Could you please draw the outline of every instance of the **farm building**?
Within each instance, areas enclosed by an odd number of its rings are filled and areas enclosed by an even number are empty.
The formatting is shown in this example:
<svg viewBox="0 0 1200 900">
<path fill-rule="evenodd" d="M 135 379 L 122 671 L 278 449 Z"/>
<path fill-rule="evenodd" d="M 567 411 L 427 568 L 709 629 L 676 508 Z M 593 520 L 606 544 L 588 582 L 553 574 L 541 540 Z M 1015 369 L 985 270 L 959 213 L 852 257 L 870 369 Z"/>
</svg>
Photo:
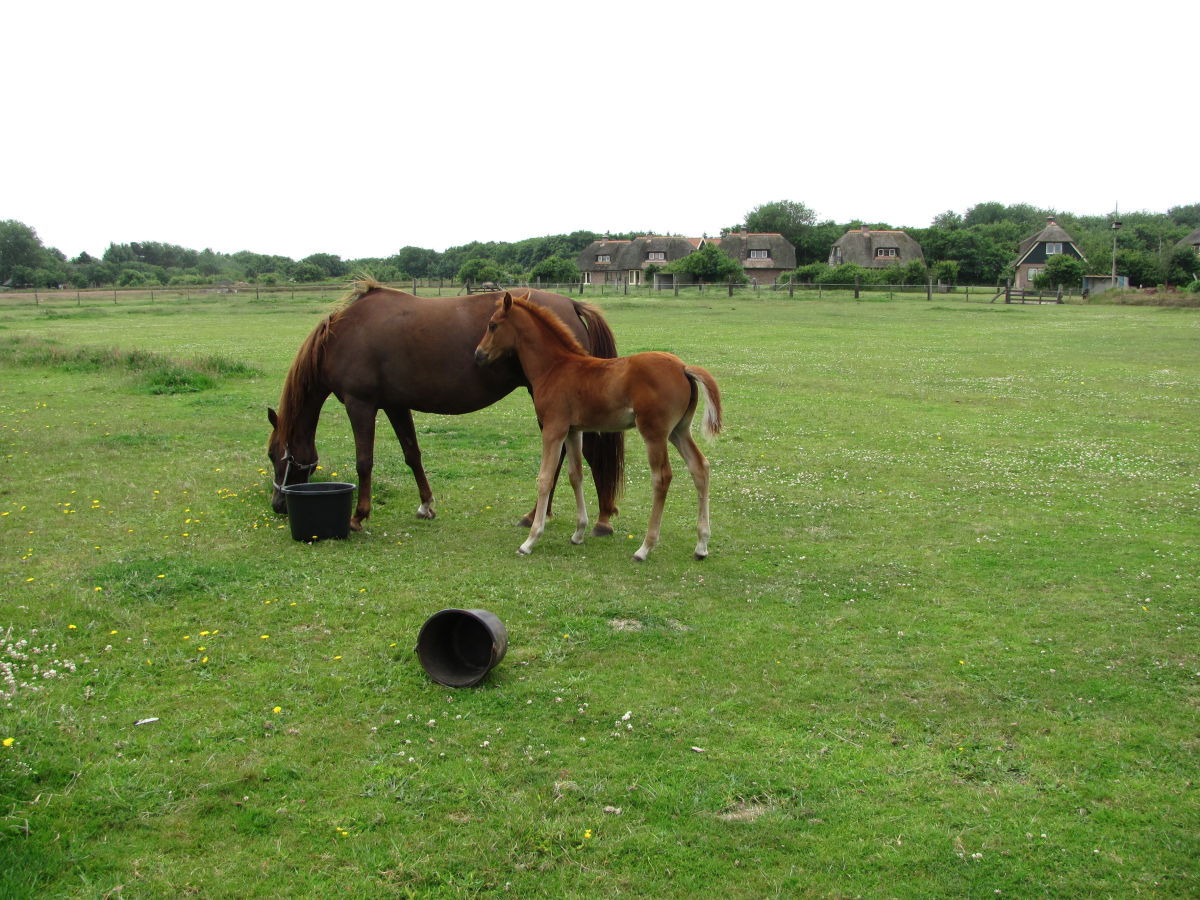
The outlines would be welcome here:
<svg viewBox="0 0 1200 900">
<path fill-rule="evenodd" d="M 740 263 L 747 276 L 762 284 L 774 284 L 780 274 L 795 269 L 795 248 L 779 234 L 753 234 L 739 233 L 720 238 L 694 238 L 647 235 L 630 240 L 596 240 L 586 247 L 577 255 L 577 263 L 586 284 L 630 285 L 634 286 L 647 283 L 673 282 L 672 277 L 659 271 L 667 265 L 690 254 L 706 244 L 714 244 Z"/>
<path fill-rule="evenodd" d="M 1183 246 L 1191 248 L 1196 255 L 1200 256 L 1200 227 L 1178 242 L 1178 246 Z"/>
<path fill-rule="evenodd" d="M 1013 287 L 1018 290 L 1030 290 L 1034 288 L 1034 279 L 1041 274 L 1049 257 L 1058 254 L 1068 254 L 1086 263 L 1086 259 L 1072 236 L 1056 222 L 1055 217 L 1048 217 L 1046 226 L 1036 234 L 1021 242 L 1015 264 L 1015 276 Z"/>
<path fill-rule="evenodd" d="M 879 269 L 898 265 L 902 266 L 914 261 L 924 262 L 923 252 L 919 243 L 901 230 L 873 230 L 865 225 L 858 229 L 851 230 L 833 243 L 827 264 L 834 267 L 850 262 L 866 268 Z"/>
<path fill-rule="evenodd" d="M 737 232 L 723 235 L 718 242 L 720 249 L 740 263 L 747 277 L 758 284 L 766 285 L 775 284 L 783 273 L 793 271 L 796 266 L 796 252 L 794 246 L 779 233 L 755 233 Z"/>
</svg>

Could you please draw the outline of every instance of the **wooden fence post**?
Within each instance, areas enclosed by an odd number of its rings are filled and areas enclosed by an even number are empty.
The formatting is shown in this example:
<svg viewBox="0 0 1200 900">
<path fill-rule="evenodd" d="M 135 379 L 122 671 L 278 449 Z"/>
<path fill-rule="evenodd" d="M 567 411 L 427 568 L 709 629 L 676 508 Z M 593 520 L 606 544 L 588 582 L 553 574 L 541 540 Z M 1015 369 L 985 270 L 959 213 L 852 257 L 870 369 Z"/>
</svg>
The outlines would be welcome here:
<svg viewBox="0 0 1200 900">
<path fill-rule="evenodd" d="M 861 278 L 859 275 L 855 275 L 854 282 L 854 299 L 859 301 L 860 297 L 860 286 Z"/>
<path fill-rule="evenodd" d="M 933 292 L 932 287 L 932 277 L 930 274 L 927 278 L 927 301 L 931 301 Z"/>
<path fill-rule="evenodd" d="M 794 297 L 794 279 L 789 279 L 788 286 L 788 293 L 790 299 Z"/>
<path fill-rule="evenodd" d="M 1010 305 L 1011 301 L 1011 288 L 1012 284 L 1011 279 L 1006 279 L 1005 286 L 1004 294 L 1005 298 L 1005 303 Z"/>
</svg>

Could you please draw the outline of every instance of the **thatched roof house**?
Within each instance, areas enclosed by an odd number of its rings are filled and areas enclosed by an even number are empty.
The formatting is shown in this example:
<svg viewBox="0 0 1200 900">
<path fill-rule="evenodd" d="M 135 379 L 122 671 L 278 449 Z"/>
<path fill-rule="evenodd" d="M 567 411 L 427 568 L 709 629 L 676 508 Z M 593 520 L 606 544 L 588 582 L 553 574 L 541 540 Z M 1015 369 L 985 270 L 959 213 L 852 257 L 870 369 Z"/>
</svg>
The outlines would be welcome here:
<svg viewBox="0 0 1200 900">
<path fill-rule="evenodd" d="M 715 241 L 722 251 L 739 262 L 747 276 L 759 284 L 774 284 L 782 273 L 792 271 L 796 266 L 796 252 L 794 246 L 779 233 L 754 233 L 738 232 L 727 234 Z"/>
<path fill-rule="evenodd" d="M 867 268 L 886 268 L 897 265 L 905 265 L 914 261 L 924 262 L 923 252 L 918 242 L 903 231 L 895 230 L 872 230 L 865 225 L 858 229 L 850 231 L 833 243 L 827 264 L 834 266 L 851 263 Z"/>
<path fill-rule="evenodd" d="M 676 237 L 648 235 L 629 240 L 596 240 L 580 251 L 576 261 L 586 284 L 621 284 L 638 285 L 648 281 L 647 269 L 655 273 L 670 263 L 687 256 L 708 242 L 714 244 L 741 264 L 747 275 L 761 284 L 774 284 L 781 273 L 795 269 L 795 248 L 779 234 L 742 234 L 727 235 L 722 239 Z"/>
<path fill-rule="evenodd" d="M 1056 222 L 1055 218 L 1051 216 L 1042 230 L 1021 242 L 1015 266 L 1016 270 L 1013 287 L 1019 290 L 1031 290 L 1034 286 L 1034 279 L 1044 271 L 1046 261 L 1052 256 L 1058 254 L 1068 254 L 1086 263 L 1086 259 L 1072 236 Z"/>
<path fill-rule="evenodd" d="M 1184 238 L 1177 242 L 1178 246 L 1183 246 L 1190 247 L 1196 255 L 1200 255 L 1200 228 L 1198 228 Z"/>
</svg>

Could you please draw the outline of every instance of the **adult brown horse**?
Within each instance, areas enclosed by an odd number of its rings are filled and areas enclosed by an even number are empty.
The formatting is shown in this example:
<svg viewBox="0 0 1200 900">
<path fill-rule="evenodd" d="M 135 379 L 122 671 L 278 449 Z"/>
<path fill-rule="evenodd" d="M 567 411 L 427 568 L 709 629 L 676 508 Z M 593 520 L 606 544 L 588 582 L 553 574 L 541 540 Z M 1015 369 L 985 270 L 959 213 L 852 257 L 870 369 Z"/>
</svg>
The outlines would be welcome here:
<svg viewBox="0 0 1200 900">
<path fill-rule="evenodd" d="M 645 441 L 653 483 L 653 502 L 646 537 L 633 558 L 643 562 L 658 541 L 664 504 L 672 476 L 667 449 L 668 440 L 679 451 L 694 481 L 699 501 L 695 558 L 706 558 L 710 533 L 709 504 L 710 466 L 691 435 L 691 424 L 701 395 L 706 403 L 701 429 L 708 438 L 716 435 L 722 428 L 721 398 L 715 378 L 701 366 L 688 365 L 672 354 L 655 351 L 602 360 L 589 355 L 554 312 L 506 293 L 499 301 L 475 352 L 476 362 L 485 367 L 515 352 L 530 383 L 535 409 L 542 426 L 542 455 L 538 478 L 538 499 L 530 534 L 517 552 L 528 555 L 543 532 L 550 494 L 565 445 L 569 475 L 576 501 L 576 526 L 571 543 L 582 543 L 588 521 L 582 490 L 582 435 L 583 431 L 620 432 L 636 427 Z"/>
<path fill-rule="evenodd" d="M 475 345 L 503 292 L 444 298 L 425 298 L 388 288 L 369 278 L 361 278 L 336 311 L 326 316 L 303 342 L 286 377 L 278 410 L 267 409 L 272 431 L 267 448 L 274 472 L 272 505 L 277 513 L 287 511 L 281 486 L 305 482 L 317 464 L 315 437 L 321 408 L 331 392 L 346 406 L 355 440 L 358 496 L 350 527 L 358 531 L 370 513 L 374 441 L 377 411 L 384 410 L 400 443 L 421 495 L 417 517 L 434 518 L 434 499 L 423 467 L 411 411 L 456 415 L 476 411 L 497 402 L 518 387 L 530 385 L 514 355 L 485 369 L 474 364 Z M 553 311 L 588 351 L 597 356 L 616 356 L 615 338 L 597 308 L 554 293 L 530 290 L 529 301 Z M 584 445 L 596 486 L 601 514 L 593 534 L 611 534 L 615 504 L 623 479 L 623 441 L 614 441 L 612 435 L 592 434 Z M 521 523 L 531 522 L 532 512 Z"/>
</svg>

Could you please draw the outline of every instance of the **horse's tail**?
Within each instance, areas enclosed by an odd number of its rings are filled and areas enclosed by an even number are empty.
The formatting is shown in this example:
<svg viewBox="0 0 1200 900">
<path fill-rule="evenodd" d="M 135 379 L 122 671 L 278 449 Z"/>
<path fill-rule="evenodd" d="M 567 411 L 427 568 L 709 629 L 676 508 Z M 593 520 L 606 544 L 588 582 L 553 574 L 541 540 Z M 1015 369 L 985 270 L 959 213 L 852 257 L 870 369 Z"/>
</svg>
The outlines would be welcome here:
<svg viewBox="0 0 1200 900">
<path fill-rule="evenodd" d="M 601 510 L 612 515 L 616 515 L 616 501 L 624 491 L 624 432 L 609 432 L 595 433 L 589 432 L 584 434 L 584 443 L 596 487 Z M 615 358 L 617 354 L 615 335 L 598 307 L 581 301 L 572 301 L 576 312 L 588 331 L 590 352 L 593 356 L 603 358 Z"/>
<path fill-rule="evenodd" d="M 617 354 L 615 336 L 599 308 L 593 305 L 580 301 L 572 301 L 577 314 L 588 331 L 591 355 L 602 358 L 615 358 Z"/>
<path fill-rule="evenodd" d="M 711 439 L 722 431 L 722 412 L 720 392 L 714 377 L 706 370 L 698 366 L 687 366 L 684 371 L 688 377 L 697 387 L 698 391 L 703 397 L 705 404 L 705 410 L 701 429 L 704 436 Z"/>
</svg>

